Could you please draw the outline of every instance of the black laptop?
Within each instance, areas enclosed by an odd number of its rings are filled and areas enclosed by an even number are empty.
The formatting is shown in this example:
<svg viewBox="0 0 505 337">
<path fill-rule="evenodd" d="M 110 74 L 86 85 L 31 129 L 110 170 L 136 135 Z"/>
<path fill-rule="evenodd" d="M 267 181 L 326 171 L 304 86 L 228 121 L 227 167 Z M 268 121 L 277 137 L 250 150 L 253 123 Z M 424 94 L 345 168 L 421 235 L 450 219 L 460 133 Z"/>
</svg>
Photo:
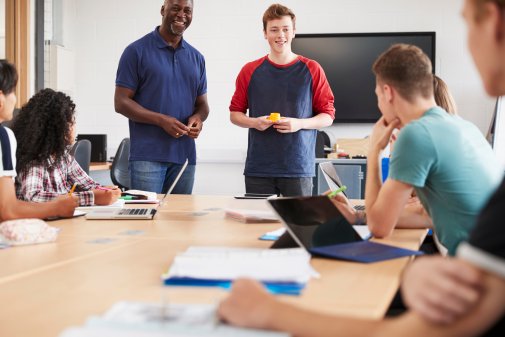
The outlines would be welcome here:
<svg viewBox="0 0 505 337">
<path fill-rule="evenodd" d="M 268 203 L 279 216 L 287 230 L 285 234 L 275 242 L 272 248 L 286 248 L 299 246 L 306 249 L 312 255 L 367 263 L 407 256 L 423 254 L 418 251 L 409 250 L 369 241 L 369 237 L 363 238 L 339 211 L 327 196 L 313 196 L 311 197 L 297 197 L 270 199 Z"/>
</svg>

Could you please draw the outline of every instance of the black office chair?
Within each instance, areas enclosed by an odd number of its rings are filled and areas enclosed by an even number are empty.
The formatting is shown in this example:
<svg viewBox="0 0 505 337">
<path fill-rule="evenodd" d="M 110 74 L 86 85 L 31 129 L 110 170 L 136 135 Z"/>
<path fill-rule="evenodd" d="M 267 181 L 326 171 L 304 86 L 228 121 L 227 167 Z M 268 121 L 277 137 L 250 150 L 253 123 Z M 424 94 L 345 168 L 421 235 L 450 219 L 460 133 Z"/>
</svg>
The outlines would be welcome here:
<svg viewBox="0 0 505 337">
<path fill-rule="evenodd" d="M 324 148 L 327 147 L 331 147 L 331 142 L 329 137 L 327 133 L 323 131 L 317 131 L 316 144 L 315 154 L 316 158 L 326 158 L 326 154 Z"/>
<path fill-rule="evenodd" d="M 80 140 L 75 142 L 70 151 L 70 154 L 74 157 L 77 162 L 86 173 L 89 174 L 90 161 L 91 157 L 91 142 L 88 140 Z"/>
<path fill-rule="evenodd" d="M 111 170 L 111 180 L 113 184 L 119 186 L 123 190 L 130 189 L 131 184 L 130 181 L 130 175 L 128 166 L 129 162 L 130 142 L 130 138 L 124 138 L 121 142 L 112 163 Z"/>
</svg>

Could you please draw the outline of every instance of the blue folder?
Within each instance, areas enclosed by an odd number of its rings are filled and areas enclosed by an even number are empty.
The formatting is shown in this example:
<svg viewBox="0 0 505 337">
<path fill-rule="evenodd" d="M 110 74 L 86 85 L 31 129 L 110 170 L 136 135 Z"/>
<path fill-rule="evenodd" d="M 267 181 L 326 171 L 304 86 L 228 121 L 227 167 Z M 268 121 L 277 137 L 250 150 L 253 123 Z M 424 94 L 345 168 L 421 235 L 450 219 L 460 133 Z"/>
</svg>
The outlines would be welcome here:
<svg viewBox="0 0 505 337">
<path fill-rule="evenodd" d="M 200 279 L 185 277 L 171 277 L 163 280 L 165 285 L 174 286 L 187 286 L 210 287 L 220 287 L 226 289 L 230 289 L 233 281 L 231 280 Z M 305 284 L 293 282 L 262 282 L 269 292 L 276 294 L 293 295 L 297 296 L 301 294 L 301 292 L 305 286 Z"/>
<path fill-rule="evenodd" d="M 348 243 L 332 245 L 328 246 L 314 247 L 310 249 L 310 252 L 315 255 L 323 257 L 334 258 L 364 263 L 369 263 L 393 259 L 402 257 L 422 255 L 422 251 L 416 251 L 382 244 L 370 241 L 360 241 Z"/>
</svg>

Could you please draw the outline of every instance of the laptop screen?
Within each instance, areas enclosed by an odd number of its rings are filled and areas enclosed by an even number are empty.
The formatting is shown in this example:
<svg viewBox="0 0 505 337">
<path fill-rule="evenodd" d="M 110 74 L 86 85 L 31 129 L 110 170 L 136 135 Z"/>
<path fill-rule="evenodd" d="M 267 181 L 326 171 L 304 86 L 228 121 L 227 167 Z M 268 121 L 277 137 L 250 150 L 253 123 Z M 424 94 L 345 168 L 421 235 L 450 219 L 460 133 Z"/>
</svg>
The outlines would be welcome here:
<svg viewBox="0 0 505 337">
<path fill-rule="evenodd" d="M 186 168 L 188 164 L 188 159 L 186 159 L 185 163 L 184 163 L 175 179 L 170 187 L 167 191 L 167 192 L 163 197 L 160 202 L 160 206 L 162 206 L 164 203 L 168 195 L 172 192 L 182 175 Z"/>
<path fill-rule="evenodd" d="M 270 199 L 268 201 L 272 207 L 282 220 L 293 239 L 301 246 L 308 250 L 314 247 L 326 246 L 335 244 L 362 241 L 362 239 L 345 218 L 333 204 L 327 196 L 313 196 L 311 197 L 298 197 Z"/>
<path fill-rule="evenodd" d="M 323 162 L 319 164 L 319 167 L 327 184 L 328 184 L 330 190 L 332 191 L 336 190 L 342 186 L 343 185 L 340 179 L 332 162 Z M 344 195 L 346 195 L 344 191 Z"/>
</svg>

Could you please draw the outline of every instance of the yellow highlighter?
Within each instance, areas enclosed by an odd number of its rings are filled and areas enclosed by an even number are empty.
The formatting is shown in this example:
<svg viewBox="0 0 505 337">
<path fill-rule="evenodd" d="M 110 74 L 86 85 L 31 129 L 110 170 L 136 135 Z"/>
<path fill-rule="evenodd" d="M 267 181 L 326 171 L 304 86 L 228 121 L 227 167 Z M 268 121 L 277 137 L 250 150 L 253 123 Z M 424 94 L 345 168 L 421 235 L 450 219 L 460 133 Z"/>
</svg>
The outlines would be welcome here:
<svg viewBox="0 0 505 337">
<path fill-rule="evenodd" d="M 273 122 L 277 122 L 280 121 L 281 117 L 281 114 L 278 112 L 272 112 L 268 118 L 270 120 Z"/>
</svg>

